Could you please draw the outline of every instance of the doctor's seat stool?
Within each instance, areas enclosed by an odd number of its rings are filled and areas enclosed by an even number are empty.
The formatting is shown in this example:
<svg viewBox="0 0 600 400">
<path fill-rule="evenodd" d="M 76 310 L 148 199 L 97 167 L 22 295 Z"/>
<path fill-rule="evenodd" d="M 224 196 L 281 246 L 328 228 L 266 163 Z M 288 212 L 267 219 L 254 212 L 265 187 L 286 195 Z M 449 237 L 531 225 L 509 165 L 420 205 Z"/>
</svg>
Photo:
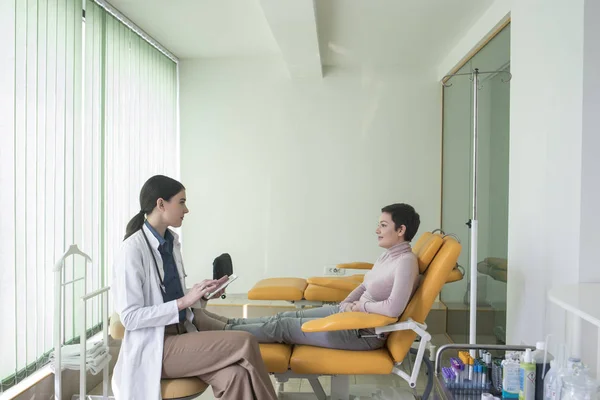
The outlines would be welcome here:
<svg viewBox="0 0 600 400">
<path fill-rule="evenodd" d="M 194 399 L 206 391 L 209 385 L 198 378 L 194 377 L 187 377 L 189 378 L 167 379 L 161 379 L 161 396 L 163 400 L 189 400 Z M 123 340 L 125 329 L 121 322 L 118 314 L 114 313 L 110 319 L 109 331 L 112 338 L 118 340 Z"/>
</svg>

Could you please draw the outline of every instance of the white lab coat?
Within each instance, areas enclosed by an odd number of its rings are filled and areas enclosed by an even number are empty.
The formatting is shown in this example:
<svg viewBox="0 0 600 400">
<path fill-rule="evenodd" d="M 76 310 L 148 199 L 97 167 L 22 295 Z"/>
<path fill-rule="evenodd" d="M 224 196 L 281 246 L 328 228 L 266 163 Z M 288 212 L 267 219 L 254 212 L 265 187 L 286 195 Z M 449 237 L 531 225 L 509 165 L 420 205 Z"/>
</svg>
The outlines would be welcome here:
<svg viewBox="0 0 600 400">
<path fill-rule="evenodd" d="M 179 313 L 176 300 L 164 303 L 160 286 L 160 282 L 152 256 L 141 230 L 132 235 L 123 242 L 119 253 L 116 257 L 113 269 L 113 289 L 115 310 L 120 316 L 125 332 L 112 380 L 112 385 L 116 400 L 161 400 L 160 384 L 161 378 L 164 334 L 165 326 L 179 322 Z M 185 275 L 178 236 L 172 231 L 174 238 L 173 254 L 182 286 L 185 290 Z M 158 250 L 159 242 L 144 224 L 143 229 L 153 250 L 161 278 L 164 277 L 162 258 Z M 188 308 L 186 326 L 187 331 L 194 331 L 192 311 Z"/>
</svg>

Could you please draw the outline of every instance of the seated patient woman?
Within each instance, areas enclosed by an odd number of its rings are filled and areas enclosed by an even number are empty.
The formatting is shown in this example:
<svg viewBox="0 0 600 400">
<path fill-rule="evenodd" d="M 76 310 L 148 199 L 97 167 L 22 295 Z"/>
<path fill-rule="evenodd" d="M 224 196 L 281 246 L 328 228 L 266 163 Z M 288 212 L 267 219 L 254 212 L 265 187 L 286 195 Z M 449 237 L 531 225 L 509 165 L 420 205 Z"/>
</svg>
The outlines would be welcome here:
<svg viewBox="0 0 600 400">
<path fill-rule="evenodd" d="M 116 400 L 158 400 L 161 396 L 161 378 L 198 377 L 213 388 L 215 397 L 225 399 L 276 399 L 276 395 L 260 353 L 257 339 L 247 332 L 222 332 L 225 322 L 211 319 L 199 309 L 192 311 L 191 306 L 216 289 L 221 281 L 205 280 L 195 285 L 185 294 L 185 275 L 178 237 L 169 227 L 180 227 L 187 212 L 185 188 L 177 181 L 162 175 L 150 177 L 141 189 L 139 213 L 128 223 L 126 235 L 114 263 L 113 291 L 115 308 L 125 328 L 125 333 L 113 376 L 113 388 Z"/>
<path fill-rule="evenodd" d="M 336 313 L 352 311 L 381 314 L 392 317 L 398 317 L 402 314 L 417 286 L 419 271 L 416 257 L 411 250 L 410 242 L 415 235 L 420 225 L 420 218 L 412 206 L 405 204 L 394 204 L 383 208 L 376 232 L 380 248 L 387 249 L 378 259 L 371 270 L 366 273 L 362 284 L 349 294 L 347 298 L 338 305 L 282 313 L 269 317 L 249 319 L 229 319 L 225 329 L 250 332 L 262 343 L 273 343 L 304 344 L 337 349 L 356 350 L 369 350 L 381 348 L 386 340 L 374 337 L 374 329 L 303 333 L 301 325 L 311 319 L 322 318 Z"/>
</svg>

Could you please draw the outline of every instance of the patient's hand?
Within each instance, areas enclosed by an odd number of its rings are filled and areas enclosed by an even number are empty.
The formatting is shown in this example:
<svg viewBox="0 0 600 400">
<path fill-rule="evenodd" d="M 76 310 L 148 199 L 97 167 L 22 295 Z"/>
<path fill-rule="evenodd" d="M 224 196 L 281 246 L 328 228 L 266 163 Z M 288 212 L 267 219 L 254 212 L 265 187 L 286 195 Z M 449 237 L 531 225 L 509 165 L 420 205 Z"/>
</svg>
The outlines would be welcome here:
<svg viewBox="0 0 600 400">
<path fill-rule="evenodd" d="M 347 312 L 358 311 L 360 310 L 355 310 L 355 306 L 356 308 L 358 304 L 358 300 L 354 302 L 345 304 L 344 309 L 341 311 L 343 312 Z"/>
<path fill-rule="evenodd" d="M 358 300 L 357 302 L 353 302 L 351 306 L 351 311 L 355 312 L 359 312 L 361 311 Z"/>
</svg>

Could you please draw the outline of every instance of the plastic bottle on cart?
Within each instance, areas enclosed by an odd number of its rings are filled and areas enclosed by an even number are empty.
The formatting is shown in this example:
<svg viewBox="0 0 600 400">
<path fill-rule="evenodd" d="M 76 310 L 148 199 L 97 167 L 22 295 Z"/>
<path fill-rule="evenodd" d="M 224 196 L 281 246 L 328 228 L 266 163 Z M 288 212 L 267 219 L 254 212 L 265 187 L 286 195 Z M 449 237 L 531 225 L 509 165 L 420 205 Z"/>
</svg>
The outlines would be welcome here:
<svg viewBox="0 0 600 400">
<path fill-rule="evenodd" d="M 544 394 L 543 400 L 558 400 L 557 393 L 558 392 L 557 385 L 559 365 L 557 361 L 553 360 L 550 363 L 551 367 L 546 374 L 543 380 Z"/>
<path fill-rule="evenodd" d="M 488 382 L 492 382 L 492 370 L 493 372 L 492 363 L 492 357 L 491 353 L 487 352 L 486 353 L 484 357 L 486 363 L 487 369 L 487 378 L 486 378 Z"/>
<path fill-rule="evenodd" d="M 502 361 L 502 399 L 517 399 L 519 395 L 520 384 L 519 379 L 520 368 L 519 367 L 519 361 L 515 353 L 507 353 L 506 359 Z"/>
<path fill-rule="evenodd" d="M 558 400 L 562 399 L 561 393 L 563 385 L 563 380 L 571 376 L 575 368 L 584 368 L 579 357 L 572 356 L 568 358 L 566 365 L 560 365 L 556 373 L 556 377 L 554 385 L 554 395 L 553 399 Z"/>
<path fill-rule="evenodd" d="M 545 342 L 540 341 L 536 343 L 536 350 L 532 352 L 532 356 L 533 362 L 536 366 L 535 396 L 535 400 L 542 400 L 544 397 L 544 385 L 545 375 L 550 368 L 550 363 L 554 358 L 552 354 L 548 353 Z"/>
<path fill-rule="evenodd" d="M 519 400 L 535 400 L 536 364 L 533 362 L 531 349 L 527 348 L 524 357 L 523 361 L 520 365 L 520 383 Z"/>
<path fill-rule="evenodd" d="M 598 400 L 598 383 L 589 377 L 587 368 L 580 365 L 575 365 L 572 370 L 570 376 L 565 377 L 563 380 L 560 400 Z"/>
</svg>

